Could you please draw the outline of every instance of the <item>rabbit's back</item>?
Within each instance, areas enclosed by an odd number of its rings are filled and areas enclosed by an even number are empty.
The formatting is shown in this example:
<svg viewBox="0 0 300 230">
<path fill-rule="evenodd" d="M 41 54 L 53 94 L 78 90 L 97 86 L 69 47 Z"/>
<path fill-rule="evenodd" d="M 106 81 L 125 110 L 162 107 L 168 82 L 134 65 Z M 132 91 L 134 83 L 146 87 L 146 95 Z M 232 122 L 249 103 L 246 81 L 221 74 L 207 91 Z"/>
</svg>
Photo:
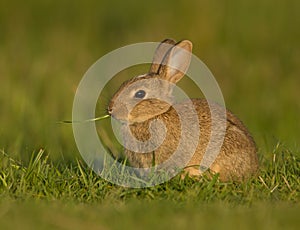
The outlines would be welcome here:
<svg viewBox="0 0 300 230">
<path fill-rule="evenodd" d="M 241 180 L 249 177 L 257 172 L 258 168 L 257 148 L 255 142 L 247 129 L 241 121 L 233 114 L 230 111 L 226 110 L 226 123 L 224 123 L 223 116 L 224 111 L 223 108 L 216 104 L 210 104 L 210 107 L 206 100 L 202 99 L 196 99 L 192 101 L 199 115 L 200 133 L 199 143 L 195 153 L 188 165 L 199 165 L 199 163 L 203 158 L 209 140 L 214 136 L 210 137 L 211 131 L 215 130 L 217 133 L 218 127 L 212 128 L 211 123 L 211 109 L 214 112 L 217 126 L 218 124 L 226 124 L 226 130 L 222 146 L 218 155 L 210 168 L 213 172 L 220 174 L 220 180 L 227 180 L 231 179 L 236 180 Z M 199 175 L 199 169 L 187 168 L 187 171 L 191 174 Z"/>
</svg>

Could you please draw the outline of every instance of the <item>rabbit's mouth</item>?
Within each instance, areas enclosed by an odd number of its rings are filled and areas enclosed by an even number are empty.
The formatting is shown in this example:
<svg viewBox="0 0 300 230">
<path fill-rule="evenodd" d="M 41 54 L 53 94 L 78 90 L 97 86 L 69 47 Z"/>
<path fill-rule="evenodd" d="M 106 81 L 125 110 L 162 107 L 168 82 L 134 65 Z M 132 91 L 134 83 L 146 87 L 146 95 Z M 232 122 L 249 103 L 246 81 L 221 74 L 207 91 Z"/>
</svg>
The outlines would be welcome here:
<svg viewBox="0 0 300 230">
<path fill-rule="evenodd" d="M 150 118 L 147 116 L 148 117 L 140 116 L 137 117 L 132 115 L 130 113 L 125 116 L 120 115 L 118 112 L 112 111 L 108 111 L 109 115 L 114 119 L 116 120 L 122 124 L 128 124 L 130 125 L 136 123 L 141 123 L 146 121 Z"/>
<path fill-rule="evenodd" d="M 107 111 L 108 115 L 109 115 L 113 118 L 123 123 L 123 122 L 127 122 L 127 116 L 124 114 L 127 114 L 126 108 L 123 106 L 119 107 L 115 107 L 112 101 L 111 101 L 107 109 Z"/>
<path fill-rule="evenodd" d="M 128 123 L 128 121 L 125 117 L 117 116 L 115 115 L 119 113 L 114 113 L 113 110 L 108 110 L 108 112 L 109 116 L 121 123 Z"/>
</svg>

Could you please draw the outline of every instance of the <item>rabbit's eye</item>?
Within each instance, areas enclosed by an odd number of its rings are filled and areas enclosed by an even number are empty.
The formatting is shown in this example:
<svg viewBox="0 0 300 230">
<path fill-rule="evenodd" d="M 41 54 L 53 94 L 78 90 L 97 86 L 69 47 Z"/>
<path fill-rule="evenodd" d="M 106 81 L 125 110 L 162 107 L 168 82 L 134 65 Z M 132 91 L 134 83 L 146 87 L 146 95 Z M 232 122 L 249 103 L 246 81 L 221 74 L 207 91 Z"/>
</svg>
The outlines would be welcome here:
<svg viewBox="0 0 300 230">
<path fill-rule="evenodd" d="M 146 93 L 144 90 L 139 90 L 135 93 L 134 97 L 137 98 L 141 99 L 145 97 Z"/>
</svg>

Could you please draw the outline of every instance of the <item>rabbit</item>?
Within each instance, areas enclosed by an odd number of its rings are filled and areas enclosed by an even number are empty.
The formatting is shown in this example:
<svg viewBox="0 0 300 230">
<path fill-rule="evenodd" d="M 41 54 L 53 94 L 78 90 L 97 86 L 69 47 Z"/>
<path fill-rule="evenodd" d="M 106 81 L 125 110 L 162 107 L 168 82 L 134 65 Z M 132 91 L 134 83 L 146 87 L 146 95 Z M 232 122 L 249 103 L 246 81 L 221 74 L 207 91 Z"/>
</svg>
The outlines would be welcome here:
<svg viewBox="0 0 300 230">
<path fill-rule="evenodd" d="M 192 109 L 188 107 L 185 101 L 173 104 L 172 97 L 174 85 L 184 76 L 190 64 L 192 49 L 192 43 L 188 40 L 183 40 L 177 43 L 171 39 L 164 39 L 157 48 L 154 55 L 153 62 L 150 67 L 149 73 L 135 77 L 123 83 L 119 89 L 112 97 L 108 106 L 108 114 L 116 120 L 121 122 L 125 128 L 121 130 L 124 139 L 125 147 L 124 154 L 131 166 L 139 168 L 147 168 L 164 163 L 169 159 L 176 150 L 182 137 L 183 132 L 185 138 L 182 145 L 181 152 L 172 160 L 174 164 L 185 162 L 184 173 L 191 177 L 200 177 L 204 172 L 199 168 L 209 142 L 212 131 L 211 123 L 211 110 L 217 111 L 216 123 L 221 122 L 223 118 L 217 114 L 225 111 L 226 117 L 223 121 L 225 125 L 224 134 L 224 139 L 220 146 L 218 154 L 207 170 L 213 174 L 218 174 L 219 181 L 242 181 L 253 176 L 257 173 L 259 167 L 256 144 L 249 132 L 242 122 L 232 113 L 226 109 L 215 103 L 212 103 L 203 98 L 191 99 Z M 182 130 L 180 118 L 177 111 L 182 111 L 187 120 L 192 118 L 192 110 L 194 111 L 196 119 L 188 130 Z M 132 142 L 131 135 L 140 144 L 149 141 L 145 151 L 137 146 L 129 146 Z M 185 155 L 185 149 L 194 149 L 187 161 Z M 174 63 L 180 67 L 180 70 L 173 67 Z M 199 127 L 199 133 L 193 127 Z M 218 126 L 215 130 L 218 136 Z M 152 145 L 148 144 L 151 138 Z M 196 138 L 196 142 L 190 140 Z"/>
</svg>

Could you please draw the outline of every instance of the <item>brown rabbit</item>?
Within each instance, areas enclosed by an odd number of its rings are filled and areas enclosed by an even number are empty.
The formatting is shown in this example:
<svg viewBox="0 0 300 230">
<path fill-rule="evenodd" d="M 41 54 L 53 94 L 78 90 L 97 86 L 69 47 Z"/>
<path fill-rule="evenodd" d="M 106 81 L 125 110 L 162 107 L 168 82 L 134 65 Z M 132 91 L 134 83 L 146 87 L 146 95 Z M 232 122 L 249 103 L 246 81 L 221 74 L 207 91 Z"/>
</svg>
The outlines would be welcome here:
<svg viewBox="0 0 300 230">
<path fill-rule="evenodd" d="M 222 141 L 219 147 L 216 158 L 208 166 L 211 173 L 219 173 L 220 180 L 225 181 L 233 180 L 240 181 L 255 174 L 258 169 L 257 149 L 253 139 L 241 121 L 234 115 L 220 106 L 203 99 L 191 99 L 190 104 L 186 101 L 173 103 L 173 87 L 185 74 L 191 61 L 192 43 L 186 39 L 177 43 L 170 39 L 165 39 L 158 47 L 148 74 L 135 77 L 124 83 L 111 99 L 108 109 L 110 115 L 124 124 L 122 130 L 125 146 L 125 154 L 131 166 L 139 168 L 148 168 L 154 165 L 159 165 L 168 161 L 172 164 L 184 167 L 186 172 L 192 176 L 198 176 L 202 173 L 200 166 L 208 147 L 210 140 L 213 136 Z M 223 136 L 217 127 L 225 123 Z M 215 113 L 215 128 L 212 127 L 212 113 Z M 187 120 L 191 125 L 187 128 L 181 125 Z"/>
</svg>

